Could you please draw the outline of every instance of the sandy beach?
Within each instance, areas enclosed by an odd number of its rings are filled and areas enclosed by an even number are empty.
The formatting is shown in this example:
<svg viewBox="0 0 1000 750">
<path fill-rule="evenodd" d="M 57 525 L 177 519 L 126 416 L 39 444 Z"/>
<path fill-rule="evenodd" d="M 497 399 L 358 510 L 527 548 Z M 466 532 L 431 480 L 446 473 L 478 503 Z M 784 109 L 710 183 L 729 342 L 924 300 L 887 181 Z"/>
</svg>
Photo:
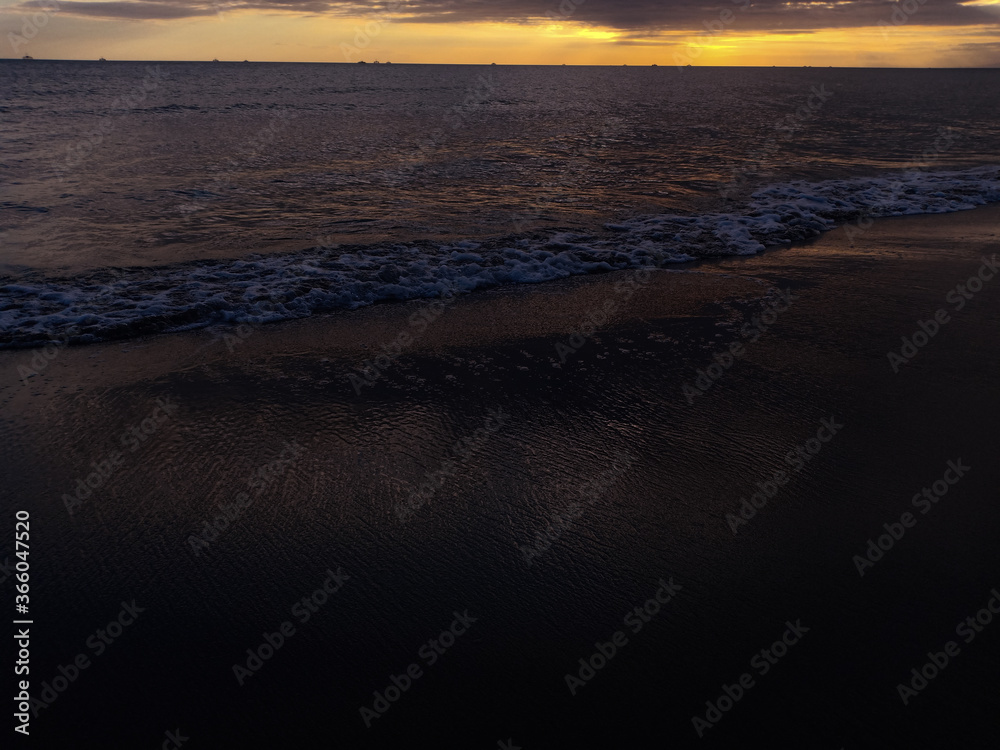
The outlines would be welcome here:
<svg viewBox="0 0 1000 750">
<path fill-rule="evenodd" d="M 1000 624 L 959 625 L 985 608 L 999 585 L 996 440 L 1000 359 L 999 205 L 954 214 L 885 219 L 756 256 L 696 262 L 670 270 L 624 271 L 430 301 L 380 305 L 261 327 L 219 327 L 103 344 L 0 352 L 3 477 L 12 504 L 32 508 L 35 621 L 45 625 L 33 655 L 37 681 L 51 681 L 82 651 L 92 662 L 42 709 L 32 728 L 45 747 L 149 747 L 179 722 L 200 748 L 266 741 L 273 747 L 496 747 L 499 739 L 525 748 L 612 747 L 981 747 L 996 719 Z M 87 640 L 132 600 L 144 610 L 98 655 Z M 951 640 L 961 649 L 916 690 L 912 675 Z M 115 723 L 108 716 L 138 712 L 149 725 Z M 275 633 L 285 633 L 266 659 L 258 649 Z"/>
</svg>

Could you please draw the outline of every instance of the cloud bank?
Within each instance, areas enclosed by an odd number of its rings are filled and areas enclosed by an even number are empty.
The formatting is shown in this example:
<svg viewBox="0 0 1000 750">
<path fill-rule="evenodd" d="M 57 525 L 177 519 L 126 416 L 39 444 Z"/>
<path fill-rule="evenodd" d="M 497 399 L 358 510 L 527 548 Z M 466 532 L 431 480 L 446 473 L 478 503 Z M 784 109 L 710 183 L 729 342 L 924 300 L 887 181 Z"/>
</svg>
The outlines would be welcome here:
<svg viewBox="0 0 1000 750">
<path fill-rule="evenodd" d="M 937 26 L 963 26 L 996 25 L 1000 19 L 996 11 L 1000 6 L 977 0 L 902 0 L 902 4 L 880 0 L 809 0 L 798 2 L 775 0 L 573 0 L 426 0 L 407 2 L 370 3 L 321 0 L 43 0 L 28 0 L 6 8 L 28 14 L 56 6 L 60 14 L 95 18 L 137 20 L 169 20 L 212 15 L 218 12 L 280 12 L 300 15 L 391 18 L 399 22 L 449 24 L 492 22 L 522 24 L 572 23 L 620 31 L 625 41 L 681 31 L 696 31 L 717 20 L 721 13 L 733 13 L 736 19 L 731 25 L 743 31 L 798 32 L 825 29 L 867 27 L 890 21 L 893 13 L 905 9 L 908 25 Z"/>
</svg>

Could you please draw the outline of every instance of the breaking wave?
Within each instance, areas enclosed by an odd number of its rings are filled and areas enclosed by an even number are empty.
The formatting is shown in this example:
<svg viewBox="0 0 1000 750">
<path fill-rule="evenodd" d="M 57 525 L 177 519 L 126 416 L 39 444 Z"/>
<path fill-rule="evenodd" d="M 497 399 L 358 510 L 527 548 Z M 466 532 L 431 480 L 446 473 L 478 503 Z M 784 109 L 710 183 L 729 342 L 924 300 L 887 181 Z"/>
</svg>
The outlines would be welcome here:
<svg viewBox="0 0 1000 750">
<path fill-rule="evenodd" d="M 314 248 L 293 253 L 252 256 L 241 260 L 201 261 L 167 266 L 100 270 L 68 278 L 50 278 L 37 271 L 0 280 L 0 347 L 37 346 L 53 340 L 82 343 L 187 329 L 225 322 L 254 324 L 306 317 L 318 312 L 355 308 L 381 301 L 436 297 L 509 284 L 537 283 L 576 275 L 639 267 L 661 267 L 705 257 L 755 254 L 767 247 L 809 238 L 856 218 L 955 212 L 1000 200 L 1000 166 L 960 171 L 914 172 L 876 178 L 784 183 L 761 188 L 739 212 L 690 216 L 668 215 L 646 216 L 607 226 L 590 235 L 562 233 L 522 235 L 489 242 L 427 243 L 394 243 L 347 249 Z"/>
</svg>

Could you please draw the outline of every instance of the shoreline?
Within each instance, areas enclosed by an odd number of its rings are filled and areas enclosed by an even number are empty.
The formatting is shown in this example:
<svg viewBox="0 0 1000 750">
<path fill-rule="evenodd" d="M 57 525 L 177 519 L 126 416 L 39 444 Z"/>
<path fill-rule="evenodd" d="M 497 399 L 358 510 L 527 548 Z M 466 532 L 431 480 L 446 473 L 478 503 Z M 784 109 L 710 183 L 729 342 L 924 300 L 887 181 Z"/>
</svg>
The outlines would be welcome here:
<svg viewBox="0 0 1000 750">
<path fill-rule="evenodd" d="M 10 366 L 10 360 L 32 359 L 32 353 L 54 346 L 60 351 L 158 348 L 160 341 L 178 346 L 186 355 L 222 344 L 225 349 L 243 348 L 249 335 L 273 342 L 290 335 L 298 339 L 310 336 L 303 328 L 315 327 L 323 342 L 363 352 L 370 341 L 408 329 L 407 319 L 424 308 L 471 308 L 493 307 L 510 312 L 512 306 L 522 305 L 533 311 L 524 316 L 516 315 L 509 319 L 515 327 L 503 332 L 510 336 L 555 335 L 585 318 L 588 311 L 600 305 L 598 298 L 615 297 L 615 291 L 607 291 L 623 278 L 646 272 L 654 277 L 652 298 L 648 291 L 636 300 L 640 307 L 623 320 L 633 320 L 652 313 L 654 308 L 669 316 L 681 316 L 703 304 L 749 302 L 767 295 L 766 282 L 753 276 L 752 265 L 763 258 L 772 259 L 775 254 L 800 252 L 823 242 L 822 252 L 833 258 L 849 255 L 856 235 L 862 242 L 870 228 L 857 228 L 842 224 L 812 239 L 768 247 L 755 255 L 706 257 L 658 268 L 635 268 L 577 275 L 543 282 L 508 284 L 445 298 L 419 298 L 402 301 L 380 301 L 351 310 L 324 311 L 304 317 L 259 324 L 212 323 L 187 330 L 142 334 L 127 338 L 69 344 L 57 339 L 46 345 L 0 348 L 0 370 Z M 420 337 L 427 344 L 472 343 L 475 336 L 484 336 L 486 342 L 499 333 L 492 325 L 481 325 L 470 319 L 480 314 L 474 310 L 457 322 L 458 330 L 439 327 Z M 885 222 L 929 222 L 933 228 L 938 220 L 989 213 L 1000 216 L 1000 202 L 962 211 L 943 214 L 923 214 L 873 219 L 882 234 Z M 532 317 L 542 306 L 530 300 L 537 294 L 541 304 L 547 297 L 565 295 L 568 304 L 545 311 L 556 316 L 547 326 Z M 668 278 L 672 274 L 690 274 L 692 278 Z M 338 341 L 331 343 L 327 330 L 335 332 Z M 668 290 L 676 296 L 660 298 L 658 294 Z M 972 225 L 990 221 L 984 216 Z M 357 325 L 359 334 L 348 330 Z"/>
<path fill-rule="evenodd" d="M 369 245 L 321 245 L 289 252 L 278 248 L 238 258 L 190 259 L 163 264 L 97 269 L 74 276 L 47 276 L 42 268 L 7 277 L 9 298 L 1 340 L 6 348 L 22 348 L 64 340 L 79 343 L 93 335 L 110 342 L 131 340 L 149 333 L 174 333 L 217 325 L 222 321 L 254 326 L 265 319 L 307 319 L 339 309 L 355 311 L 372 304 L 438 298 L 455 292 L 474 293 L 511 286 L 531 286 L 600 273 L 647 268 L 684 269 L 692 262 L 758 255 L 766 250 L 811 241 L 838 228 L 852 237 L 867 232 L 871 204 L 905 217 L 944 215 L 983 207 L 1000 198 L 1000 174 L 996 165 L 961 171 L 940 171 L 814 182 L 795 181 L 759 188 L 743 213 L 711 212 L 684 217 L 671 213 L 638 216 L 616 223 L 606 223 L 600 232 L 577 234 L 567 228 L 498 237 L 480 242 L 451 240 Z"/>
<path fill-rule="evenodd" d="M 49 679 L 95 628 L 133 598 L 150 613 L 114 647 L 115 669 L 97 667 L 36 725 L 48 744 L 79 742 L 79 727 L 111 699 L 121 711 L 147 716 L 151 686 L 172 701 L 153 721 L 181 726 L 209 746 L 268 743 L 314 747 L 334 733 L 345 746 L 383 749 L 425 738 L 450 747 L 481 747 L 510 736 L 527 747 L 647 746 L 652 737 L 686 748 L 754 743 L 864 747 L 934 741 L 971 745 L 994 726 L 996 634 L 987 629 L 907 708 L 896 689 L 997 586 L 996 429 L 1000 276 L 984 282 L 960 310 L 947 298 L 999 248 L 1000 204 L 955 214 L 880 219 L 851 245 L 842 228 L 803 244 L 636 279 L 629 270 L 459 296 L 359 391 L 352 381 L 386 344 L 397 342 L 425 301 L 381 305 L 266 326 L 227 344 L 224 331 L 212 329 L 62 349 L 41 374 L 21 384 L 15 370 L 29 350 L 0 351 L 0 434 L 11 448 L 0 457 L 10 499 L 33 513 L 32 575 L 46 584 L 34 615 L 48 625 L 31 670 Z M 366 727 L 358 713 L 458 611 L 478 620 L 393 709 Z M 233 665 L 289 618 L 289 607 L 341 566 L 349 583 L 243 686 L 233 679 Z M 718 723 L 705 709 L 788 624 L 801 622 L 809 633 Z M 626 633 L 628 647 L 589 677 L 578 666 L 667 581 L 680 592 L 664 611 Z M 944 307 L 951 318 L 894 373 L 889 355 Z M 854 561 L 909 509 L 918 520 L 869 568 Z M 910 499 L 945 476 L 950 465 L 972 467 L 924 513 Z M 90 746 L 142 746 L 142 727 L 105 725 Z M 208 524 L 219 532 L 195 557 L 190 539 Z M 69 509 L 64 499 L 96 475 L 89 494 Z M 714 724 L 700 740 L 691 717 Z M 596 330 L 571 337 L 589 319 Z M 703 390 L 697 378 L 718 373 Z"/>
</svg>

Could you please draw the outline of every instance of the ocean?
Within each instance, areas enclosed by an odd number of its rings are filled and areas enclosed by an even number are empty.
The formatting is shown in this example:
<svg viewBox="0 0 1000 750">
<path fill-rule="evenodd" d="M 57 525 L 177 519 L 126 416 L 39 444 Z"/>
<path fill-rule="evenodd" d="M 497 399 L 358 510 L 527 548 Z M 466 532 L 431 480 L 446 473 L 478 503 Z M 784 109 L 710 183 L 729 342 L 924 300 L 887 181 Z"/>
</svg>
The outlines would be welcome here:
<svg viewBox="0 0 1000 750">
<path fill-rule="evenodd" d="M 685 748 L 996 748 L 1000 629 L 988 625 L 998 605 L 997 331 L 1000 327 L 996 250 L 1000 202 L 998 71 L 35 62 L 0 62 L 3 128 L 0 132 L 0 506 L 7 521 L 0 563 L 4 602 L 14 604 L 19 564 L 30 567 L 30 746 L 62 749 L 212 748 L 527 750 Z M 14 520 L 30 515 L 30 556 L 14 552 Z"/>
<path fill-rule="evenodd" d="M 391 300 L 418 298 L 632 267 L 665 266 L 703 257 L 753 253 L 868 217 L 957 211 L 1000 198 L 1000 131 L 994 99 L 1000 77 L 996 70 L 919 70 L 455 66 L 344 64 L 168 63 L 6 61 L 0 64 L 4 154 L 0 172 L 0 346 L 36 346 L 49 341 L 88 342 L 222 323 L 262 323 Z"/>
</svg>

